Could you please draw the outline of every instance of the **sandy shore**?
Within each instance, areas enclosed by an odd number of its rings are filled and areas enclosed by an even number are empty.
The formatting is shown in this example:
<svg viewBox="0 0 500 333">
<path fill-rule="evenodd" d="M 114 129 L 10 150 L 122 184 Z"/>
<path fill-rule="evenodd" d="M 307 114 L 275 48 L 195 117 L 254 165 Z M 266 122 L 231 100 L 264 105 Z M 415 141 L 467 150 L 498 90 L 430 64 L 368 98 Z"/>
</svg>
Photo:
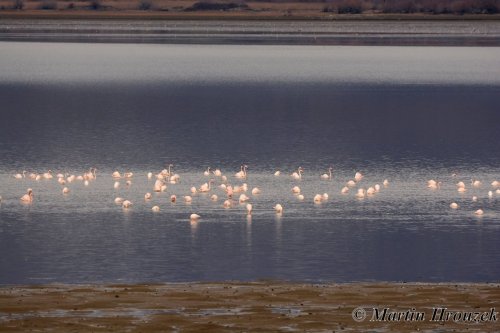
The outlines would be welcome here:
<svg viewBox="0 0 500 333">
<path fill-rule="evenodd" d="M 426 284 L 392 283 L 318 284 L 303 284 L 265 281 L 250 283 L 191 283 L 148 285 L 73 285 L 17 286 L 0 288 L 0 332 L 171 332 L 269 332 L 273 331 L 328 332 L 338 331 L 363 332 L 368 330 L 405 332 L 422 331 L 450 332 L 454 331 L 491 332 L 500 330 L 500 323 L 491 316 L 491 308 L 500 309 L 500 284 Z M 432 320 L 433 307 L 444 307 L 448 310 L 487 313 L 481 322 L 456 321 Z M 382 310 L 423 312 L 425 316 L 423 321 L 408 320 L 394 321 L 380 320 L 370 321 L 373 316 L 373 307 Z M 366 311 L 367 318 L 359 323 L 352 318 L 353 309 L 362 306 Z"/>
</svg>

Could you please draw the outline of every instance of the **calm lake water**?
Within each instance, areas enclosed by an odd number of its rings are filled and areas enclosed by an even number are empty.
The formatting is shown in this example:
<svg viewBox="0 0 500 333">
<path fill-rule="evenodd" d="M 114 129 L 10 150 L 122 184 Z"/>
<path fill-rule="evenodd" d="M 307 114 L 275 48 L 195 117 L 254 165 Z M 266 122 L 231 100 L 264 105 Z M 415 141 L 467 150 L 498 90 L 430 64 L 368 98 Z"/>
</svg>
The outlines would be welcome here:
<svg viewBox="0 0 500 333">
<path fill-rule="evenodd" d="M 500 47 L 271 46 L 30 43 L 0 42 L 0 284 L 126 282 L 153 282 L 275 279 L 342 282 L 361 281 L 499 281 L 500 196 L 490 184 L 500 178 Z M 244 206 L 235 201 L 231 209 L 222 208 L 225 193 L 217 187 L 208 194 L 196 194 L 188 205 L 180 197 L 212 178 L 220 185 L 220 177 L 202 175 L 208 166 L 221 169 L 230 184 L 261 188 L 260 196 L 248 195 L 255 211 L 249 219 Z M 63 196 L 57 180 L 15 180 L 13 174 L 24 171 L 42 173 L 48 170 L 76 175 L 97 166 L 97 179 L 85 187 L 79 180 L 67 185 L 72 192 Z M 146 173 L 159 171 L 171 162 L 182 180 L 146 202 L 143 194 L 152 191 L 154 181 L 147 179 Z M 391 183 L 372 197 L 356 199 L 356 188 L 381 184 L 385 178 Z M 133 171 L 132 185 L 113 189 L 112 171 Z M 360 170 L 366 177 L 345 196 L 339 190 Z M 35 201 L 29 206 L 18 201 L 28 187 L 34 189 Z M 243 162 L 249 166 L 247 180 L 238 180 L 234 176 Z M 118 195 L 134 202 L 127 211 L 113 202 Z M 430 190 L 425 186 L 429 178 L 443 182 L 440 190 Z M 306 169 L 302 180 L 295 180 L 289 175 L 300 166 Z M 327 202 L 313 204 L 314 194 L 329 193 Z M 297 184 L 306 198 L 300 202 L 290 191 Z M 330 165 L 334 168 L 333 180 L 320 180 Z M 465 181 L 467 192 L 458 194 L 455 183 Z M 284 205 L 284 213 L 278 217 L 272 208 L 277 203 Z M 194 224 L 188 218 L 194 211 L 202 217 Z M 471 178 L 482 181 L 481 187 L 471 187 Z M 168 199 L 173 193 L 181 199 L 175 204 Z M 480 218 L 473 213 L 481 207 L 485 213 Z M 461 206 L 456 211 L 449 208 L 452 201 Z M 209 200 L 212 193 L 219 195 L 217 203 Z M 160 206 L 160 213 L 151 212 L 152 205 Z M 280 178 L 272 175 L 277 169 L 282 171 Z"/>
</svg>

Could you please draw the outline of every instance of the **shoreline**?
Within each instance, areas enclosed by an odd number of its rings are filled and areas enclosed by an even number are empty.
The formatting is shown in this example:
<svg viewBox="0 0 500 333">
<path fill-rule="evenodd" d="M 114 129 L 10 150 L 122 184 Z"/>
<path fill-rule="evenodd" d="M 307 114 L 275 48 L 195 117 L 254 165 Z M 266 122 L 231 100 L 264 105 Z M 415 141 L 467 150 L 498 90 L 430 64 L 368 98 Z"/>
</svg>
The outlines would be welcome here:
<svg viewBox="0 0 500 333">
<path fill-rule="evenodd" d="M 133 18 L 128 16 L 117 16 L 110 21 L 103 16 L 95 16 L 89 19 L 84 15 L 75 20 L 54 15 L 54 18 L 6 18 L 0 19 L 0 41 L 64 42 L 107 43 L 195 44 L 296 45 L 365 45 L 402 46 L 500 46 L 500 20 L 427 20 L 340 20 L 336 21 L 314 20 L 275 19 L 271 18 L 250 20 L 245 17 L 233 16 L 231 20 L 221 17 L 196 16 L 182 19 L 170 15 L 168 19 L 149 19 L 150 17 Z"/>
<path fill-rule="evenodd" d="M 226 21 L 259 21 L 263 20 L 270 21 L 371 21 L 500 21 L 500 14 L 423 14 L 419 13 L 413 14 L 396 14 L 392 13 L 362 14 L 333 14 L 329 13 L 287 14 L 280 11 L 258 12 L 250 12 L 236 11 L 232 12 L 210 11 L 186 12 L 123 10 L 55 10 L 51 11 L 45 10 L 0 10 L 0 19 L 33 19 L 44 20 L 48 19 L 61 20 L 67 19 L 78 20 L 108 19 L 113 20 L 133 20 L 137 19 L 146 20 L 206 20 L 211 21 L 215 20 Z"/>
<path fill-rule="evenodd" d="M 127 330 L 139 330 L 143 332 L 175 331 L 207 332 L 320 331 L 328 332 L 342 330 L 361 332 L 371 329 L 390 331 L 409 332 L 417 330 L 438 330 L 442 332 L 464 329 L 474 332 L 492 331 L 498 328 L 498 319 L 476 323 L 431 320 L 433 308 L 445 308 L 456 311 L 473 311 L 486 312 L 500 309 L 500 283 L 391 283 L 387 282 L 361 283 L 303 283 L 271 281 L 241 282 L 196 283 L 73 285 L 64 284 L 29 286 L 0 286 L 0 331 L 20 332 L 32 329 L 43 332 L 83 332 L 90 331 L 121 332 Z M 374 308 L 425 313 L 426 321 L 392 321 L 380 320 L 372 321 Z M 366 309 L 367 319 L 358 322 L 353 319 L 353 310 L 359 307 Z"/>
</svg>

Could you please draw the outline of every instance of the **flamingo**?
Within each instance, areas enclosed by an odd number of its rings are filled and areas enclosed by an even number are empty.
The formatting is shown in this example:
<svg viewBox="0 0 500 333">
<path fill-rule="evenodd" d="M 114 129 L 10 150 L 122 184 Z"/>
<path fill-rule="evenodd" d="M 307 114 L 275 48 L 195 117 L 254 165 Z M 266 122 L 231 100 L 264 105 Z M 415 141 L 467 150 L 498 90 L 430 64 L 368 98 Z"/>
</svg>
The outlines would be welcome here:
<svg viewBox="0 0 500 333">
<path fill-rule="evenodd" d="M 116 181 L 114 184 L 114 189 L 118 189 L 120 186 L 120 182 Z"/>
<path fill-rule="evenodd" d="M 222 173 L 220 169 L 216 169 L 213 173 L 214 175 L 218 177 L 222 176 Z"/>
<path fill-rule="evenodd" d="M 177 174 L 175 174 L 170 177 L 170 182 L 171 184 L 175 184 L 175 183 L 179 182 L 180 178 L 181 177 Z"/>
<path fill-rule="evenodd" d="M 357 182 L 361 181 L 364 176 L 359 172 L 356 172 L 354 178 L 356 182 Z"/>
<path fill-rule="evenodd" d="M 122 206 L 124 208 L 130 208 L 132 206 L 132 202 L 128 200 L 124 200 L 126 201 L 123 201 Z"/>
<path fill-rule="evenodd" d="M 144 197 L 146 201 L 147 200 L 150 200 L 152 197 L 151 193 L 147 192 L 149 193 L 146 193 Z"/>
<path fill-rule="evenodd" d="M 253 194 L 251 195 L 256 195 L 261 193 L 261 190 L 259 188 L 255 187 L 256 188 L 253 188 L 251 192 Z"/>
<path fill-rule="evenodd" d="M 274 175 L 275 176 L 280 176 L 280 174 L 281 174 L 279 170 L 275 172 Z"/>
<path fill-rule="evenodd" d="M 163 169 L 160 173 L 159 175 L 161 175 L 163 177 L 167 177 L 171 175 L 170 170 L 170 165 L 168 171 L 167 169 Z"/>
<path fill-rule="evenodd" d="M 292 189 L 292 193 L 297 194 L 299 194 L 301 191 L 299 187 L 298 186 L 294 186 Z"/>
<path fill-rule="evenodd" d="M 273 208 L 275 209 L 276 213 L 281 214 L 283 212 L 283 208 L 281 204 L 276 204 Z"/>
<path fill-rule="evenodd" d="M 204 176 L 209 176 L 210 174 L 210 168 L 209 166 L 205 172 L 204 171 Z"/>
<path fill-rule="evenodd" d="M 253 208 L 251 204 L 247 204 L 246 206 L 247 214 L 250 215 L 251 215 Z"/>
<path fill-rule="evenodd" d="M 322 196 L 320 194 L 316 194 L 313 199 L 314 202 L 317 203 L 321 203 L 322 199 Z"/>
<path fill-rule="evenodd" d="M 184 199 L 186 203 L 191 203 L 192 201 L 192 197 L 190 196 L 184 196 Z"/>
<path fill-rule="evenodd" d="M 341 194 L 347 194 L 349 190 L 350 189 L 346 186 L 344 186 L 341 190 Z"/>
<path fill-rule="evenodd" d="M 472 185 L 475 187 L 480 187 L 481 185 L 481 181 L 477 180 L 471 180 Z"/>
<path fill-rule="evenodd" d="M 383 186 L 386 187 L 389 185 L 389 182 L 386 178 L 383 182 Z"/>
<path fill-rule="evenodd" d="M 223 204 L 223 207 L 226 208 L 230 208 L 232 204 L 230 200 L 225 200 Z"/>
<path fill-rule="evenodd" d="M 246 178 L 247 174 L 246 169 L 247 169 L 247 165 L 242 165 L 240 168 L 240 172 L 236 173 L 235 176 L 237 178 Z"/>
<path fill-rule="evenodd" d="M 360 188 L 356 194 L 356 197 L 359 198 L 364 198 L 365 196 L 365 190 L 361 188 Z"/>
<path fill-rule="evenodd" d="M 18 179 L 22 179 L 25 178 L 26 171 L 23 171 L 21 175 L 20 173 L 14 175 L 14 178 Z"/>
<path fill-rule="evenodd" d="M 233 189 L 231 185 L 228 185 L 226 188 L 227 197 L 230 198 L 232 198 L 233 194 L 234 190 L 233 192 Z"/>
<path fill-rule="evenodd" d="M 375 190 L 374 187 L 369 187 L 366 192 L 367 195 L 373 195 L 375 194 Z"/>
<path fill-rule="evenodd" d="M 194 213 L 190 215 L 190 219 L 191 221 L 195 221 L 199 219 L 200 217 L 200 215 Z"/>
<path fill-rule="evenodd" d="M 322 198 L 324 201 L 328 200 L 329 196 L 327 193 L 323 193 Z"/>
<path fill-rule="evenodd" d="M 148 172 L 147 177 L 148 179 L 152 179 L 153 174 L 151 173 L 153 172 Z"/>
<path fill-rule="evenodd" d="M 208 183 L 204 183 L 203 186 L 202 184 L 199 190 L 201 192 L 206 192 L 210 191 L 211 187 L 210 185 L 215 181 L 212 179 L 210 179 Z"/>
<path fill-rule="evenodd" d="M 302 201 L 303 199 L 304 201 L 304 195 L 300 194 L 298 196 L 297 194 L 297 199 Z"/>
<path fill-rule="evenodd" d="M 175 203 L 177 198 L 176 199 L 176 195 L 171 195 L 170 200 L 172 203 Z"/>
<path fill-rule="evenodd" d="M 235 177 L 238 178 L 244 178 L 244 175 L 243 166 L 244 165 L 240 166 L 240 171 L 235 174 Z"/>
<path fill-rule="evenodd" d="M 124 200 L 124 199 L 120 197 L 116 197 L 118 198 L 115 198 L 114 202 L 117 204 L 121 204 Z"/>
<path fill-rule="evenodd" d="M 159 206 L 153 206 L 152 209 L 153 212 L 159 212 L 160 210 Z"/>
<path fill-rule="evenodd" d="M 51 179 L 53 178 L 52 173 L 52 172 L 50 169 L 49 171 L 43 174 L 43 178 L 47 179 Z"/>
<path fill-rule="evenodd" d="M 357 183 L 353 180 L 350 180 L 345 184 L 350 187 L 354 187 L 356 184 Z"/>
<path fill-rule="evenodd" d="M 27 203 L 31 203 L 33 200 L 34 196 L 33 192 L 31 188 L 27 189 L 27 194 L 23 195 L 20 199 L 22 201 Z"/>
<path fill-rule="evenodd" d="M 112 174 L 112 177 L 115 178 L 121 178 L 121 176 L 120 172 L 116 171 L 115 170 Z"/>
<path fill-rule="evenodd" d="M 481 209 L 479 209 L 475 211 L 475 214 L 478 215 L 483 215 L 484 213 L 485 212 Z"/>
<path fill-rule="evenodd" d="M 244 194 L 241 194 L 239 198 L 239 202 L 241 203 L 245 202 L 249 200 L 249 197 Z"/>
<path fill-rule="evenodd" d="M 321 175 L 321 179 L 332 179 L 332 172 L 333 168 L 331 166 L 328 170 L 328 174 L 325 174 L 327 173 Z"/>
<path fill-rule="evenodd" d="M 453 202 L 450 204 L 450 208 L 455 209 L 457 209 L 459 207 L 457 203 Z"/>
<path fill-rule="evenodd" d="M 303 171 L 302 167 L 299 167 L 297 170 L 297 172 L 292 173 L 292 178 L 297 179 L 297 180 L 301 179 Z"/>
<path fill-rule="evenodd" d="M 164 186 L 164 182 L 161 180 L 157 179 L 155 182 L 153 189 L 154 192 L 161 192 L 162 190 L 161 191 L 163 184 Z"/>
<path fill-rule="evenodd" d="M 62 191 L 63 194 L 67 194 L 71 191 L 66 187 L 65 186 L 62 190 Z"/>
<path fill-rule="evenodd" d="M 215 194 L 214 193 L 211 197 L 212 202 L 213 201 L 217 201 L 218 200 L 218 196 Z"/>
<path fill-rule="evenodd" d="M 427 187 L 433 189 L 439 189 L 440 187 L 441 182 L 436 182 L 436 181 L 432 179 L 427 182 Z M 460 187 L 459 190 L 460 192 Z"/>
</svg>

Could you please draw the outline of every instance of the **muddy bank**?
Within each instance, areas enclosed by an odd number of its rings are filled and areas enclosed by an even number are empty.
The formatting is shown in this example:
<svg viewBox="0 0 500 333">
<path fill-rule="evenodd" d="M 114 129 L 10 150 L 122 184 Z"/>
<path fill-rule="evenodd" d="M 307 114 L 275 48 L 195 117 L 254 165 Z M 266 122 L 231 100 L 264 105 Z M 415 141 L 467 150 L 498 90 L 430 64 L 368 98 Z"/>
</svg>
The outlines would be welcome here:
<svg viewBox="0 0 500 333">
<path fill-rule="evenodd" d="M 390 283 L 320 284 L 305 284 L 274 282 L 230 283 L 190 283 L 151 285 L 65 285 L 0 287 L 0 331 L 17 332 L 37 331 L 42 332 L 122 332 L 126 331 L 157 332 L 175 331 L 182 332 L 263 332 L 278 331 L 323 332 L 340 331 L 361 332 L 371 329 L 382 331 L 412 332 L 418 330 L 489 332 L 498 330 L 498 315 L 492 316 L 491 312 L 500 309 L 500 284 L 424 284 Z M 442 311 L 434 308 L 446 308 L 450 311 L 489 313 L 481 320 L 446 320 L 438 317 Z M 399 317 L 398 321 L 388 320 L 390 311 L 416 313 L 424 313 L 422 320 Z M 364 307 L 366 317 L 361 321 L 353 320 L 353 309 Z M 384 308 L 388 308 L 386 317 L 381 317 Z M 357 320 L 364 317 L 357 311 Z M 374 316 L 374 307 L 380 312 Z"/>
</svg>

